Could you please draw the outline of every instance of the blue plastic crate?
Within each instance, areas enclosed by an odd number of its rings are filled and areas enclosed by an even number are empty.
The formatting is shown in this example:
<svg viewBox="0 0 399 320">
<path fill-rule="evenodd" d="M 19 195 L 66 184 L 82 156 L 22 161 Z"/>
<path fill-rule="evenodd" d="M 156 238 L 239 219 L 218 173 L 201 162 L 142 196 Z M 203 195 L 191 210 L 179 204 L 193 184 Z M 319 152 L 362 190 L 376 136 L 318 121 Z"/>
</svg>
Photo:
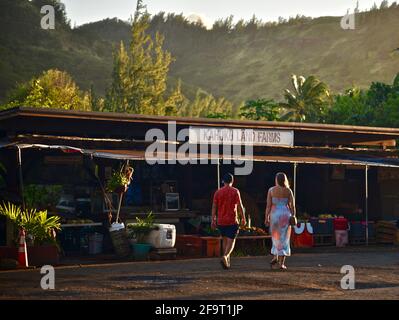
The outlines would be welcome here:
<svg viewBox="0 0 399 320">
<path fill-rule="evenodd" d="M 313 232 L 314 234 L 325 235 L 330 235 L 334 234 L 334 225 L 333 223 L 334 219 L 332 218 L 311 218 L 310 221 L 313 228 Z"/>
<path fill-rule="evenodd" d="M 364 221 L 352 221 L 350 222 L 350 226 L 349 237 L 352 238 L 366 238 L 366 222 Z M 375 223 L 371 221 L 369 222 L 368 223 L 368 228 L 369 238 L 375 238 L 376 236 L 376 230 Z"/>
</svg>

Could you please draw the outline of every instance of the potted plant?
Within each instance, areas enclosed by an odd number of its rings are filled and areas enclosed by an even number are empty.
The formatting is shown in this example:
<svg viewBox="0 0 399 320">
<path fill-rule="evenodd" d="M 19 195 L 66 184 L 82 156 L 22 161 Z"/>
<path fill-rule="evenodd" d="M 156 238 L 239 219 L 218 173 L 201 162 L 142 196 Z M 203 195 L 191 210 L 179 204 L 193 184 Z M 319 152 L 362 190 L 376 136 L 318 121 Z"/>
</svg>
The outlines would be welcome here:
<svg viewBox="0 0 399 320">
<path fill-rule="evenodd" d="M 125 193 L 132 178 L 133 172 L 133 168 L 129 167 L 123 168 L 123 167 L 118 171 L 114 171 L 112 174 L 111 178 L 108 180 L 107 185 L 107 190 L 110 192 L 121 193 Z"/>
<path fill-rule="evenodd" d="M 47 186 L 41 185 L 36 185 L 32 184 L 25 187 L 24 191 L 24 195 L 25 203 L 28 208 L 35 208 L 41 210 L 53 210 L 61 197 L 62 187 L 58 185 Z"/>
<path fill-rule="evenodd" d="M 0 207 L 0 214 L 6 216 L 15 225 L 17 230 L 21 229 L 25 230 L 28 242 L 27 251 L 29 264 L 34 265 L 57 264 L 59 260 L 59 248 L 56 239 L 56 231 L 61 229 L 60 224 L 60 218 L 56 216 L 49 217 L 46 210 L 42 211 L 38 211 L 35 209 L 22 209 L 21 207 L 11 203 L 3 203 Z M 15 243 L 18 244 L 18 236 L 16 233 L 15 238 Z M 14 250 L 18 250 L 16 246 Z"/>
<path fill-rule="evenodd" d="M 147 257 L 152 245 L 146 242 L 146 238 L 150 232 L 156 228 L 154 225 L 154 217 L 152 212 L 150 212 L 145 219 L 141 219 L 136 216 L 136 223 L 131 223 L 127 225 L 128 237 L 134 241 L 133 247 L 134 257 L 137 260 L 145 260 Z"/>
</svg>

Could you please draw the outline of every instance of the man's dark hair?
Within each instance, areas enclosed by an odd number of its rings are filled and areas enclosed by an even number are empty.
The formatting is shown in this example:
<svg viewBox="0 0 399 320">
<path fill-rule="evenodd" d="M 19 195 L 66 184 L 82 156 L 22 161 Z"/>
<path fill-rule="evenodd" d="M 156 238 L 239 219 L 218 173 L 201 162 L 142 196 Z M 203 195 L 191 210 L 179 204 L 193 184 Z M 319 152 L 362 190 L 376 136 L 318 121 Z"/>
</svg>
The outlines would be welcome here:
<svg viewBox="0 0 399 320">
<path fill-rule="evenodd" d="M 223 181 L 225 184 L 229 184 L 233 182 L 234 180 L 234 176 L 230 173 L 226 173 L 223 177 Z"/>
</svg>

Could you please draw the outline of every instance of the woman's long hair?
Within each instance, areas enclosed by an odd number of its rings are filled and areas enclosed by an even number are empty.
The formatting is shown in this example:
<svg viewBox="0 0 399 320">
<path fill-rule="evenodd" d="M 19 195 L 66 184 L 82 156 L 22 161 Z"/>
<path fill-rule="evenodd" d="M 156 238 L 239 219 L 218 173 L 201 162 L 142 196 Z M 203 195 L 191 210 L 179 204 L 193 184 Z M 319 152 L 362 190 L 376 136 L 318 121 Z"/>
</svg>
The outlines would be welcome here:
<svg viewBox="0 0 399 320">
<path fill-rule="evenodd" d="M 281 172 L 280 172 L 276 174 L 276 180 L 277 184 L 281 187 L 290 188 L 289 182 L 287 177 L 285 173 Z"/>
</svg>

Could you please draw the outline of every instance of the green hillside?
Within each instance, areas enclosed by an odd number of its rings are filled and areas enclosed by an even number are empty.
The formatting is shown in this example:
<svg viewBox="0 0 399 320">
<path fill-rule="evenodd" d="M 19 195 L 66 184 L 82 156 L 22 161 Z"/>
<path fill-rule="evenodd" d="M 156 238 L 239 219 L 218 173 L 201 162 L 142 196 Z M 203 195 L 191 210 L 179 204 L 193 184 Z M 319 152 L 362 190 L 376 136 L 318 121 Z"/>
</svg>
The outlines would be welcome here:
<svg viewBox="0 0 399 320">
<path fill-rule="evenodd" d="M 390 83 L 399 70 L 399 51 L 392 51 L 399 46 L 399 6 L 358 14 L 356 30 L 342 30 L 339 17 L 328 17 L 313 19 L 296 19 L 280 24 L 258 24 L 249 22 L 242 26 L 229 25 L 228 21 L 220 24 L 212 30 L 188 23 L 180 16 L 157 14 L 152 20 L 151 31 L 157 30 L 165 35 L 165 46 L 176 59 L 171 68 L 172 83 L 180 77 L 189 96 L 199 87 L 217 96 L 223 96 L 237 103 L 249 99 L 259 97 L 281 98 L 283 89 L 289 87 L 290 74 L 314 75 L 330 85 L 333 91 L 341 91 L 355 84 L 361 87 L 368 87 L 373 80 Z M 128 42 L 130 32 L 128 23 L 113 18 L 72 29 L 63 15 L 62 6 L 58 12 L 56 30 L 41 30 L 40 25 L 41 15 L 39 11 L 41 4 L 57 1 L 32 0 L 1 0 L 0 6 L 0 100 L 18 82 L 23 82 L 49 68 L 56 68 L 68 71 L 82 89 L 89 89 L 92 83 L 98 94 L 103 94 L 111 78 L 113 48 L 122 40 Z"/>
</svg>

